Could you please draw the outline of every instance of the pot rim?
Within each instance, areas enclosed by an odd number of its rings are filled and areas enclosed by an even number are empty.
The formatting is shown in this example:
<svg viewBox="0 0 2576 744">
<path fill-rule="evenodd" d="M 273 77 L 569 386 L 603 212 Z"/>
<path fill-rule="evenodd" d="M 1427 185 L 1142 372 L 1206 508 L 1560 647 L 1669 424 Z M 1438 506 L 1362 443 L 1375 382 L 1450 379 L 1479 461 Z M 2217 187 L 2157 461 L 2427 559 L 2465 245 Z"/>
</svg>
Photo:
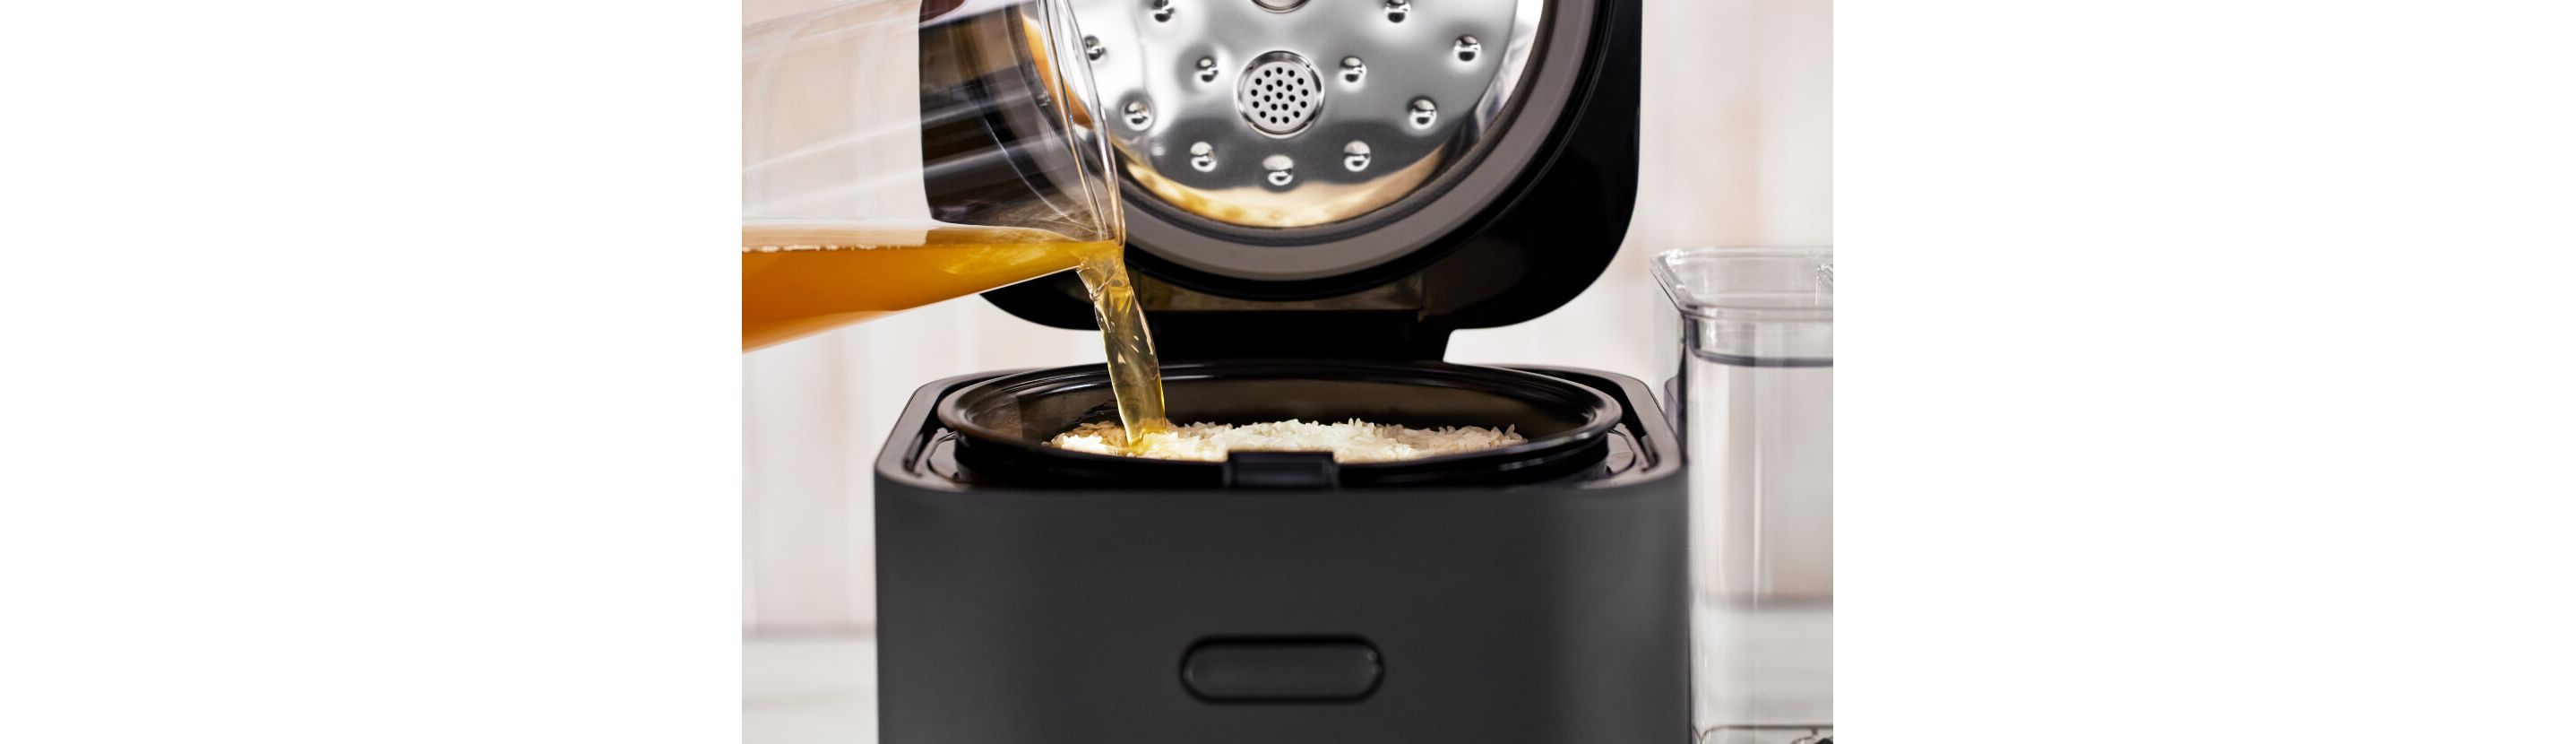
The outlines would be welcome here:
<svg viewBox="0 0 2576 744">
<path fill-rule="evenodd" d="M 1502 471 L 1555 462 L 1566 453 L 1607 438 L 1623 417 L 1623 408 L 1608 393 L 1553 376 L 1508 368 L 1423 361 L 1391 361 L 1277 359 L 1180 362 L 1162 367 L 1165 383 L 1202 379 L 1258 379 L 1357 380 L 1467 389 L 1539 402 L 1554 400 L 1568 410 L 1583 408 L 1582 422 L 1567 431 L 1504 447 L 1391 462 L 1337 463 L 1339 470 L 1367 479 L 1398 476 L 1416 471 L 1437 471 L 1489 461 L 1504 465 Z M 944 396 L 934 410 L 941 424 L 977 446 L 998 445 L 1023 456 L 1117 468 L 1220 471 L 1226 461 L 1171 460 L 1088 453 L 1049 447 L 1043 441 L 1011 436 L 967 420 L 965 403 L 993 396 L 1039 391 L 1055 393 L 1109 386 L 1106 365 L 1094 363 L 1013 373 L 978 382 Z"/>
</svg>

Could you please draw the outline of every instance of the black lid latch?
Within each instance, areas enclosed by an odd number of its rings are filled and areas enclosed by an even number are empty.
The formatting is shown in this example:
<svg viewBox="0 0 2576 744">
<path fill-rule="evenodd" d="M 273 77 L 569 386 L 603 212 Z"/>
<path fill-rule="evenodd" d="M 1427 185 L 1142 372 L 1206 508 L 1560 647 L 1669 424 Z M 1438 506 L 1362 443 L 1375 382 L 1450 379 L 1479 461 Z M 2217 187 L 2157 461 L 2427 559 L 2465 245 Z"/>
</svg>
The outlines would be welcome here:
<svg viewBox="0 0 2576 744">
<path fill-rule="evenodd" d="M 1328 489 L 1338 487 L 1338 467 L 1331 452 L 1289 452 L 1231 451 L 1222 468 L 1224 487 L 1238 489 Z"/>
</svg>

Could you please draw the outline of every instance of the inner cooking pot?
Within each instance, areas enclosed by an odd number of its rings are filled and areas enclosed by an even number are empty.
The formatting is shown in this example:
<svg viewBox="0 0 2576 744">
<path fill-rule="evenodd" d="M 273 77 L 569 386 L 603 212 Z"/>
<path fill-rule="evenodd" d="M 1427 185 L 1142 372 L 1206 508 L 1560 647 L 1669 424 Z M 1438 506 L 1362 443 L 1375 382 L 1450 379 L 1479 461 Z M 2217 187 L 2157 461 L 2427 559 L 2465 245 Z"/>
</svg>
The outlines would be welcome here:
<svg viewBox="0 0 2576 744">
<path fill-rule="evenodd" d="M 1604 392 L 1553 377 L 1508 369 L 1429 362 L 1384 362 L 1321 360 L 1235 360 L 1173 364 L 1162 367 L 1168 416 L 1176 423 L 1248 424 L 1295 419 L 1330 423 L 1353 419 L 1419 428 L 1459 426 L 1512 427 L 1529 441 L 1502 448 L 1396 462 L 1331 464 L 1327 453 L 1288 455 L 1236 452 L 1224 463 L 1150 459 L 1076 452 L 1045 446 L 1045 441 L 1081 423 L 1117 420 L 1104 365 L 1087 365 L 1025 372 L 991 379 L 949 394 L 936 408 L 940 423 L 958 433 L 956 460 L 974 475 L 1025 486 L 1084 486 L 1211 487 L 1258 482 L 1275 487 L 1525 483 L 1566 475 L 1599 464 L 1606 454 L 1610 432 L 1623 415 L 1618 403 Z M 1255 469 L 1289 473 L 1286 478 L 1245 478 Z"/>
</svg>

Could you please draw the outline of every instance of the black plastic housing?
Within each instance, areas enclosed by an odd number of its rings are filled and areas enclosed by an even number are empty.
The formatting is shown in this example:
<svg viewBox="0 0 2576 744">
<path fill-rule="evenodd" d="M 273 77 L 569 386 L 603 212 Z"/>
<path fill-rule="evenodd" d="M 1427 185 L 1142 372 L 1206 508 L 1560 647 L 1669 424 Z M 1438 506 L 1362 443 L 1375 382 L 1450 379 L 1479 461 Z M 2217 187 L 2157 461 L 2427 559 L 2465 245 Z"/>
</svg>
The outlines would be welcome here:
<svg viewBox="0 0 2576 744">
<path fill-rule="evenodd" d="M 1587 471 L 1510 484 L 1319 488 L 1151 488 L 1008 481 L 958 465 L 958 436 L 934 416 L 941 399 L 996 374 L 943 379 L 918 390 L 876 465 L 880 735 L 885 744 L 1456 744 L 1688 742 L 1685 474 L 1676 440 L 1645 386 L 1630 378 L 1578 369 L 1521 368 L 1603 392 L 1619 406 L 1607 455 Z"/>
</svg>

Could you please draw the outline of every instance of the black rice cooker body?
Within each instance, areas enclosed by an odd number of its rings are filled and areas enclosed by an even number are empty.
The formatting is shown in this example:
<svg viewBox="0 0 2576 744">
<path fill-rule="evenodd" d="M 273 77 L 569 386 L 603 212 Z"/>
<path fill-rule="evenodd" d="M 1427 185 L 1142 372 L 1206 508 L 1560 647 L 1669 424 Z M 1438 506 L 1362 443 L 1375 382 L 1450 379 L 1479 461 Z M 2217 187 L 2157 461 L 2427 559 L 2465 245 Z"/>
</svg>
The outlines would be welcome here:
<svg viewBox="0 0 2576 744">
<path fill-rule="evenodd" d="M 917 392 L 878 462 L 875 487 L 881 740 L 889 744 L 1251 744 L 1600 743 L 1689 741 L 1685 475 L 1677 440 L 1643 384 L 1620 375 L 1563 368 L 1522 368 L 1607 394 L 1619 409 L 1602 461 L 1584 471 L 1515 484 L 1434 482 L 1387 486 L 1118 486 L 984 475 L 958 463 L 959 436 L 935 415 L 943 399 L 996 374 L 938 380 Z"/>
</svg>

